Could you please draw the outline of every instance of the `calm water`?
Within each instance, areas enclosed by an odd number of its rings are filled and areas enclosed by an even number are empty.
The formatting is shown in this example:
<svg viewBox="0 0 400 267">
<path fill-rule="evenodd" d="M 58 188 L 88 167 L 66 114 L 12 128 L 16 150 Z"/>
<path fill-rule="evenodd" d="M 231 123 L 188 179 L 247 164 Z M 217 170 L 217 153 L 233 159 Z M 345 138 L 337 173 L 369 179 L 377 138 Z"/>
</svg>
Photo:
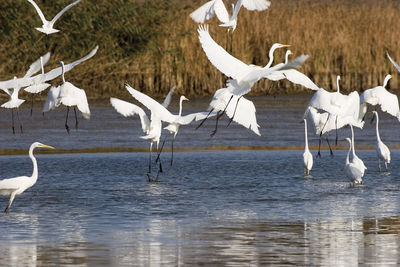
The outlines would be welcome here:
<svg viewBox="0 0 400 267">
<path fill-rule="evenodd" d="M 35 186 L 16 198 L 9 214 L 0 214 L 0 266 L 35 266 L 62 265 L 95 266 L 217 265 L 240 266 L 273 264 L 278 265 L 309 265 L 353 266 L 357 264 L 382 266 L 399 264 L 400 258 L 400 150 L 392 150 L 392 162 L 389 172 L 378 173 L 375 150 L 360 150 L 356 152 L 368 168 L 362 186 L 350 187 L 343 170 L 346 151 L 336 151 L 332 159 L 325 150 L 322 158 L 315 158 L 311 177 L 303 178 L 302 150 L 268 151 L 243 151 L 175 152 L 173 168 L 169 168 L 170 153 L 164 153 L 162 157 L 164 170 L 158 183 L 148 183 L 146 177 L 148 153 L 69 154 L 38 155 L 39 179 Z M 148 143 L 138 138 L 141 134 L 137 121 L 122 118 L 107 106 L 92 109 L 93 116 L 90 121 L 80 121 L 80 130 L 69 135 L 65 133 L 63 111 L 48 114 L 44 117 L 35 109 L 33 119 L 21 111 L 26 133 L 13 135 L 5 112 L 0 113 L 0 127 L 1 148 L 26 148 L 35 140 L 61 148 L 130 147 L 147 147 Z M 232 125 L 228 129 L 224 125 L 212 140 L 207 135 L 213 128 L 213 120 L 197 132 L 192 125 L 182 129 L 174 145 L 183 147 L 223 145 L 260 146 L 303 146 L 303 126 L 300 122 L 306 99 L 298 99 L 288 109 L 284 108 L 287 99 L 266 98 L 256 104 L 262 137 L 258 137 L 245 129 Z M 32 170 L 31 160 L 26 156 L 0 156 L 0 178 L 30 174 Z M 382 118 L 382 139 L 390 145 L 400 144 L 399 124 L 389 118 Z M 374 126 L 367 123 L 365 129 L 356 131 L 356 141 L 365 145 L 375 145 Z M 194 102 L 191 112 L 201 110 L 205 102 Z M 6 208 L 8 198 L 0 197 L 0 209 Z M 348 136 L 349 128 L 339 131 L 340 137 Z M 316 144 L 318 140 L 310 135 L 311 143 Z M 158 173 L 155 165 L 152 172 Z"/>
</svg>

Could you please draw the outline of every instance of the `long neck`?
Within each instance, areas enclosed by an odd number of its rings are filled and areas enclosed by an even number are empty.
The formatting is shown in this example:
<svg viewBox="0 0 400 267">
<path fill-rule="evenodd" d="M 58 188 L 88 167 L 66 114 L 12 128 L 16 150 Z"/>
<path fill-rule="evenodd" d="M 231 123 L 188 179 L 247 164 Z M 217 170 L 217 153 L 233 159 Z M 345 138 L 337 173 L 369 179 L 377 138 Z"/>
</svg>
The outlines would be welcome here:
<svg viewBox="0 0 400 267">
<path fill-rule="evenodd" d="M 307 129 L 307 121 L 308 120 L 304 119 L 305 131 L 305 150 L 308 150 L 308 144 Z"/>
<path fill-rule="evenodd" d="M 347 153 L 346 162 L 346 164 L 349 164 L 350 161 L 349 160 L 350 153 L 352 149 L 352 142 L 349 142 L 349 149 Z"/>
<path fill-rule="evenodd" d="M 34 183 L 35 183 L 38 177 L 38 170 L 37 163 L 36 159 L 33 154 L 34 147 L 31 147 L 29 151 L 29 157 L 31 158 L 33 165 L 33 170 L 31 178 L 32 178 L 33 182 Z"/>
<path fill-rule="evenodd" d="M 265 67 L 266 68 L 270 68 L 273 62 L 274 58 L 274 56 L 273 55 L 276 48 L 276 47 L 273 46 L 270 50 L 269 53 L 269 61 Z"/>
<path fill-rule="evenodd" d="M 384 80 L 383 85 L 384 89 L 385 88 L 387 84 L 391 77 L 391 75 L 387 75 Z"/>
<path fill-rule="evenodd" d="M 62 79 L 63 83 L 65 83 L 64 72 L 64 65 L 65 64 L 61 63 L 62 73 Z"/>
<path fill-rule="evenodd" d="M 337 76 L 337 92 L 339 92 L 339 84 L 340 76 Z"/>
<path fill-rule="evenodd" d="M 182 112 L 182 106 L 183 98 L 180 98 L 179 111 L 178 117 L 179 116 L 181 116 Z"/>
<path fill-rule="evenodd" d="M 351 131 L 352 135 L 351 144 L 352 151 L 352 155 L 355 156 L 354 140 L 354 133 L 352 125 L 350 124 Z"/>
<path fill-rule="evenodd" d="M 376 119 L 376 135 L 378 143 L 380 141 L 381 141 L 379 133 L 379 125 L 378 127 L 379 123 L 379 118 L 377 113 L 375 113 Z"/>
<path fill-rule="evenodd" d="M 40 60 L 41 66 L 42 74 L 44 74 L 44 69 L 42 56 L 41 55 Z"/>
<path fill-rule="evenodd" d="M 291 54 L 290 50 L 287 50 L 286 54 L 285 55 L 285 64 L 289 63 L 288 62 L 289 55 Z"/>
</svg>

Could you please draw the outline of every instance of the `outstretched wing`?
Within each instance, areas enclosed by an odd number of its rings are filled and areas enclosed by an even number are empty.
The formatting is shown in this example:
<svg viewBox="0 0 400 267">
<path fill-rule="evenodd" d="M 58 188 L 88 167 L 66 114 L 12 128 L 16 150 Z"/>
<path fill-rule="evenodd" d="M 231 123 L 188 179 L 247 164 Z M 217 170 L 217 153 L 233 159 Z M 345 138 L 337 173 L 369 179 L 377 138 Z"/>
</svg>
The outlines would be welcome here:
<svg viewBox="0 0 400 267">
<path fill-rule="evenodd" d="M 242 5 L 247 9 L 253 11 L 253 10 L 262 11 L 268 8 L 271 4 L 271 2 L 266 0 L 243 0 Z"/>
<path fill-rule="evenodd" d="M 136 114 L 138 114 L 140 118 L 143 132 L 147 132 L 149 128 L 150 124 L 150 122 L 148 118 L 143 109 L 138 106 L 128 102 L 116 98 L 110 97 L 110 101 L 112 105 L 118 113 L 119 113 L 125 117 L 133 116 Z"/>
<path fill-rule="evenodd" d="M 177 86 L 175 86 L 171 88 L 164 101 L 162 104 L 165 108 L 169 108 L 168 107 L 171 101 L 173 93 L 176 87 Z"/>
<path fill-rule="evenodd" d="M 398 71 L 399 73 L 400 71 L 400 67 L 390 56 L 388 52 L 386 52 L 387 56 L 391 62 L 395 67 Z"/>
<path fill-rule="evenodd" d="M 39 16 L 42 21 L 43 24 L 47 23 L 47 21 L 43 14 L 41 10 L 36 3 L 32 0 L 28 0 L 28 2 L 32 4 L 36 10 Z"/>
<path fill-rule="evenodd" d="M 30 77 L 34 74 L 42 70 L 42 64 L 43 66 L 49 61 L 50 57 L 50 52 L 48 52 L 40 58 L 38 59 L 30 65 L 30 66 L 24 77 Z M 42 57 L 42 61 L 41 63 L 41 59 Z"/>
<path fill-rule="evenodd" d="M 396 118 L 400 119 L 400 115 L 398 98 L 397 95 L 391 93 L 387 91 L 384 87 L 380 86 L 377 86 L 377 87 L 369 89 L 363 92 L 360 99 L 362 104 L 367 103 L 371 105 L 380 105 L 382 111 L 386 112 L 393 116 L 398 117 Z"/>
<path fill-rule="evenodd" d="M 198 29 L 199 39 L 203 49 L 211 63 L 220 71 L 227 76 L 236 79 L 240 79 L 241 74 L 245 73 L 249 71 L 249 66 L 231 55 L 223 48 L 214 41 L 210 35 L 208 29 L 208 25 L 200 25 Z"/>
<path fill-rule="evenodd" d="M 211 19 L 214 15 L 215 14 L 217 14 L 218 19 L 223 20 L 229 20 L 229 15 L 222 1 L 223 0 L 212 0 L 207 2 L 203 5 L 190 14 L 190 16 L 195 22 L 199 23 L 203 23 L 207 20 Z"/>
<path fill-rule="evenodd" d="M 50 24 L 53 25 L 64 13 L 72 7 L 80 2 L 82 0 L 78 0 L 72 3 L 67 6 L 62 10 L 51 20 Z"/>
<path fill-rule="evenodd" d="M 171 123 L 176 119 L 176 116 L 170 113 L 166 108 L 156 101 L 150 97 L 136 90 L 127 84 L 125 86 L 126 88 L 135 99 L 140 102 L 150 110 L 152 115 L 151 116 L 151 120 L 153 120 L 153 117 L 156 117 L 163 121 Z"/>
<path fill-rule="evenodd" d="M 55 86 L 51 87 L 49 91 L 42 111 L 45 112 L 47 112 L 53 109 L 54 109 L 60 105 L 59 94 L 60 96 L 60 86 L 54 87 Z"/>
</svg>

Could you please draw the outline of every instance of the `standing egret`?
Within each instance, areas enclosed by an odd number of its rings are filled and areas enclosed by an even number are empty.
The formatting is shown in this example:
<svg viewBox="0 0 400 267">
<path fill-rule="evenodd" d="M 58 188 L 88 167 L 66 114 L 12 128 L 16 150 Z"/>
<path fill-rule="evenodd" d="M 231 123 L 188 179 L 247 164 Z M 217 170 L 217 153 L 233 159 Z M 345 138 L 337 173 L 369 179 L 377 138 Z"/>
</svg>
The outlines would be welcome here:
<svg viewBox="0 0 400 267">
<path fill-rule="evenodd" d="M 387 91 L 385 87 L 391 78 L 391 74 L 387 74 L 385 78 L 382 86 L 378 86 L 370 89 L 365 90 L 361 95 L 360 100 L 361 105 L 360 110 L 360 117 L 362 118 L 366 113 L 369 105 L 375 106 L 379 106 L 382 111 L 386 112 L 395 117 L 400 121 L 400 114 L 398 97 L 394 94 Z"/>
<path fill-rule="evenodd" d="M 355 150 L 354 132 L 353 127 L 350 123 L 349 125 L 351 130 L 352 138 L 351 136 L 352 156 L 352 162 L 356 165 L 357 165 L 360 170 L 361 170 L 363 176 L 367 168 L 362 160 L 356 155 Z"/>
<path fill-rule="evenodd" d="M 59 91 L 59 95 L 58 97 L 60 102 L 59 103 L 67 106 L 67 113 L 65 123 L 65 128 L 69 134 L 68 118 L 69 108 L 74 106 L 75 120 L 75 128 L 78 129 L 78 121 L 76 111 L 76 107 L 81 111 L 83 118 L 88 119 L 90 118 L 90 111 L 85 91 L 82 89 L 78 88 L 71 83 L 65 81 L 64 72 L 64 62 L 60 60 L 60 64 L 62 68 L 62 82 L 63 82 L 60 86 Z"/>
<path fill-rule="evenodd" d="M 17 118 L 20 125 L 20 130 L 23 134 L 22 125 L 19 118 L 19 109 L 18 109 L 21 104 L 25 102 L 25 100 L 21 99 L 20 100 L 18 96 L 21 88 L 22 87 L 17 84 L 16 84 L 14 89 L 13 90 L 9 89 L 3 90 L 10 96 L 10 100 L 5 103 L 1 105 L 1 107 L 9 109 L 11 109 L 12 119 L 12 128 L 13 134 L 15 134 L 14 121 L 14 115 L 13 110 L 15 109 L 17 114 Z M 14 80 L 17 80 L 17 77 L 14 77 Z"/>
<path fill-rule="evenodd" d="M 36 159 L 33 154 L 33 150 L 38 147 L 54 149 L 54 147 L 42 144 L 38 142 L 34 142 L 30 147 L 29 152 L 29 157 L 31 158 L 33 165 L 33 171 L 30 177 L 26 176 L 22 176 L 6 179 L 0 180 L 0 195 L 10 196 L 9 202 L 5 210 L 5 213 L 9 211 L 12 203 L 16 195 L 22 194 L 25 190 L 33 186 L 36 182 L 38 178 L 38 170 L 37 163 Z"/>
<path fill-rule="evenodd" d="M 362 184 L 362 178 L 364 174 L 364 170 L 357 164 L 356 164 L 352 161 L 350 161 L 350 153 L 352 149 L 352 142 L 350 138 L 346 138 L 345 140 L 349 143 L 349 149 L 347 153 L 344 170 L 346 175 L 350 180 L 353 185 L 358 184 Z"/>
<path fill-rule="evenodd" d="M 307 121 L 306 119 L 302 119 L 304 120 L 305 128 L 304 132 L 305 134 L 305 144 L 303 156 L 304 171 L 304 175 L 309 175 L 311 170 L 313 166 L 313 157 L 310 151 L 309 150 L 307 132 Z"/>
<path fill-rule="evenodd" d="M 376 117 L 376 139 L 377 137 L 376 149 L 378 160 L 378 167 L 380 172 L 381 170 L 381 160 L 383 161 L 385 165 L 385 169 L 387 170 L 387 164 L 389 164 L 391 160 L 390 151 L 389 149 L 381 140 L 378 127 L 379 123 L 379 119 L 378 114 L 376 111 L 372 111 L 373 113 Z"/>
<path fill-rule="evenodd" d="M 70 4 L 63 9 L 50 21 L 46 20 L 43 13 L 36 3 L 32 0 L 28 0 L 28 2 L 32 4 L 36 10 L 43 24 L 42 27 L 35 28 L 39 31 L 46 34 L 47 35 L 59 32 L 59 30 L 53 28 L 54 25 L 57 20 L 68 10 L 72 7 L 80 2 L 82 0 L 78 0 Z"/>
</svg>

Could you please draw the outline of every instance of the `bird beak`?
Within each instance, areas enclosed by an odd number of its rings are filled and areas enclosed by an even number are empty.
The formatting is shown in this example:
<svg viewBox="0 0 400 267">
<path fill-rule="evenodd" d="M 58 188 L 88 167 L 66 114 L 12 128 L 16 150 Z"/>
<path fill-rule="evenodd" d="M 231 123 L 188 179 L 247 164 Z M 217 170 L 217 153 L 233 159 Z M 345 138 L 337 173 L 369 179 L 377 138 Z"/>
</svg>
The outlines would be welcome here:
<svg viewBox="0 0 400 267">
<path fill-rule="evenodd" d="M 189 99 L 185 97 L 184 100 L 191 101 Z"/>
<path fill-rule="evenodd" d="M 290 47 L 290 45 L 282 44 L 281 43 L 280 47 Z"/>
<path fill-rule="evenodd" d="M 47 145 L 43 145 L 45 144 L 41 145 L 41 147 L 45 148 L 56 149 L 54 147 Z"/>
</svg>

